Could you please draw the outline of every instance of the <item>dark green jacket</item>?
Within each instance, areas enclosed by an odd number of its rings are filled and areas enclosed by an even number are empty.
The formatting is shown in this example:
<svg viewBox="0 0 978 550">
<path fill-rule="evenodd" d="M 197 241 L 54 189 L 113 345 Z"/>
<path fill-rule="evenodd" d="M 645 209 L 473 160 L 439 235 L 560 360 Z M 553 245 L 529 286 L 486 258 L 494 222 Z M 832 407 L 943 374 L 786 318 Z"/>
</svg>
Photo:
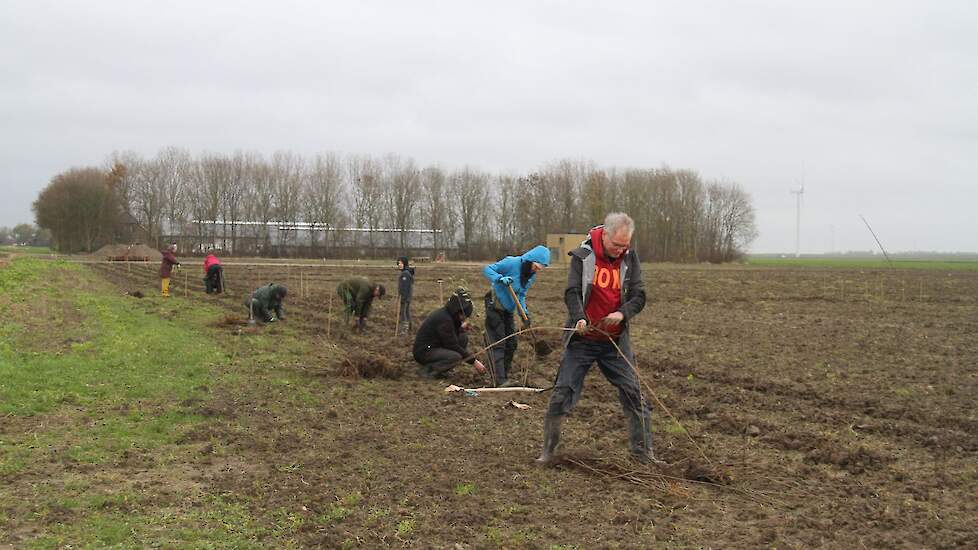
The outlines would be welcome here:
<svg viewBox="0 0 978 550">
<path fill-rule="evenodd" d="M 280 320 L 284 319 L 284 311 L 281 298 L 287 291 L 285 286 L 274 283 L 269 284 L 258 288 L 252 294 L 250 300 L 246 300 L 246 306 L 252 306 L 255 318 L 268 322 L 273 318 L 273 314 Z"/>
<path fill-rule="evenodd" d="M 359 276 L 345 280 L 337 286 L 337 293 L 343 299 L 347 312 L 355 315 L 361 318 L 367 318 L 374 298 L 374 288 L 377 285 L 365 277 Z"/>
</svg>

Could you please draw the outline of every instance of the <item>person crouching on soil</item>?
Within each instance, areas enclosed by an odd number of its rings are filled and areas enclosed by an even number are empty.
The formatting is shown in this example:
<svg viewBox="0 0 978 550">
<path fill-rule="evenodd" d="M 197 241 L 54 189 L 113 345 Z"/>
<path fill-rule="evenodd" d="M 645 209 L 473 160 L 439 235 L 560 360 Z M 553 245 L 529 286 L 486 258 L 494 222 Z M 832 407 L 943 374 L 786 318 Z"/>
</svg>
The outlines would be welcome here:
<svg viewBox="0 0 978 550">
<path fill-rule="evenodd" d="M 634 221 L 624 213 L 610 213 L 605 219 L 604 225 L 592 228 L 583 244 L 569 253 L 571 259 L 564 299 L 568 311 L 567 328 L 573 327 L 575 331 L 565 333 L 563 351 L 556 380 L 545 417 L 543 450 L 537 462 L 544 465 L 552 463 L 559 441 L 562 421 L 580 399 L 586 374 L 595 362 L 606 379 L 618 389 L 619 400 L 627 421 L 630 455 L 640 462 L 661 464 L 652 451 L 651 410 L 642 395 L 638 375 L 619 352 L 618 347 L 633 365 L 634 357 L 629 343 L 628 322 L 645 307 L 646 297 L 638 256 L 629 246 L 634 229 Z"/>
<path fill-rule="evenodd" d="M 250 318 L 260 322 L 267 323 L 285 320 L 283 301 L 287 294 L 287 288 L 282 285 L 274 283 L 268 283 L 270 284 L 257 288 L 250 296 L 245 299 L 244 304 L 249 312 Z"/>
<path fill-rule="evenodd" d="M 162 258 L 159 273 L 161 280 L 161 297 L 170 297 L 169 289 L 170 285 L 170 276 L 175 265 L 178 269 L 181 265 L 175 256 L 177 249 L 177 243 L 173 242 L 167 247 L 161 250 Z"/>
<path fill-rule="evenodd" d="M 437 378 L 445 376 L 463 361 L 471 364 L 481 374 L 486 372 L 484 365 L 467 351 L 469 324 L 467 318 L 473 314 L 473 304 L 469 294 L 465 289 L 459 288 L 449 298 L 445 305 L 429 314 L 420 326 L 413 345 L 413 357 L 419 363 L 418 374 L 423 378 Z"/>
<path fill-rule="evenodd" d="M 413 290 L 415 267 L 409 267 L 409 260 L 407 256 L 403 256 L 398 259 L 397 265 L 399 270 L 398 284 L 399 308 L 399 337 L 402 334 L 409 334 L 413 328 L 413 324 L 410 312 L 410 308 Z"/>
<path fill-rule="evenodd" d="M 536 274 L 550 263 L 550 252 L 547 247 L 539 245 L 520 256 L 508 256 L 495 263 L 484 267 L 483 274 L 492 283 L 490 291 L 485 295 L 486 321 L 485 328 L 489 343 L 495 343 L 515 333 L 514 313 L 518 309 L 512 295 L 515 294 L 527 316 L 523 327 L 530 328 L 530 318 L 526 306 L 526 293 L 535 280 Z M 511 386 L 508 377 L 517 347 L 517 337 L 512 337 L 490 349 L 490 364 L 493 370 L 494 383 L 498 386 Z"/>
<path fill-rule="evenodd" d="M 349 326 L 351 315 L 356 317 L 352 327 L 362 332 L 366 329 L 366 322 L 374 299 L 383 297 L 386 292 L 383 285 L 374 283 L 365 277 L 354 277 L 341 282 L 337 287 L 337 293 L 345 303 L 345 321 Z"/>
<path fill-rule="evenodd" d="M 203 268 L 205 276 L 203 280 L 205 287 L 205 291 L 207 294 L 223 292 L 223 269 L 220 260 L 213 254 L 209 254 L 204 258 Z"/>
</svg>

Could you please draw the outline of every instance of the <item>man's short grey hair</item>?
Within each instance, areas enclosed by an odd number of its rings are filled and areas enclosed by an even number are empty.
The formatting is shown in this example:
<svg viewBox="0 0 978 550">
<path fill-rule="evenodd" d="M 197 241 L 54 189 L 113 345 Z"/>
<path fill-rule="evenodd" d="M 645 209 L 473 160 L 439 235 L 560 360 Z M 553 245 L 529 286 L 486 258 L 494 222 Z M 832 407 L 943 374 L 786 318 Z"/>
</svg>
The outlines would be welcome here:
<svg viewBox="0 0 978 550">
<path fill-rule="evenodd" d="M 627 231 L 629 237 L 633 235 L 635 227 L 634 221 L 628 214 L 621 212 L 608 213 L 604 221 L 604 227 L 605 231 L 609 236 L 613 236 L 623 230 Z"/>
</svg>

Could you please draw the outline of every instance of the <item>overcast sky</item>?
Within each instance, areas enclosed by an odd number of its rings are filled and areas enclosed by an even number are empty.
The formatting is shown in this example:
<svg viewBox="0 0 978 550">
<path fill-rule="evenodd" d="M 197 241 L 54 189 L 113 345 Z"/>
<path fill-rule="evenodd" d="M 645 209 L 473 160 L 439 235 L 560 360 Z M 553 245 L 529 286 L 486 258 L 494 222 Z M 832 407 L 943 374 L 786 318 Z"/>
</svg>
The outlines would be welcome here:
<svg viewBox="0 0 978 550">
<path fill-rule="evenodd" d="M 90 1 L 0 0 L 0 213 L 0 226 L 34 220 L 29 206 L 53 175 L 74 166 L 101 165 L 112 151 L 132 150 L 151 157 L 164 146 L 178 146 L 194 152 L 235 150 L 398 154 L 447 167 L 470 165 L 493 171 L 526 171 L 563 157 L 591 159 L 602 166 L 689 168 L 709 179 L 737 182 L 752 195 L 760 233 L 752 252 L 795 250 L 795 189 L 804 181 L 801 252 L 875 248 L 858 214 L 864 214 L 889 250 L 978 250 L 978 1 L 903 2 L 709 2 L 392 2 Z"/>
</svg>

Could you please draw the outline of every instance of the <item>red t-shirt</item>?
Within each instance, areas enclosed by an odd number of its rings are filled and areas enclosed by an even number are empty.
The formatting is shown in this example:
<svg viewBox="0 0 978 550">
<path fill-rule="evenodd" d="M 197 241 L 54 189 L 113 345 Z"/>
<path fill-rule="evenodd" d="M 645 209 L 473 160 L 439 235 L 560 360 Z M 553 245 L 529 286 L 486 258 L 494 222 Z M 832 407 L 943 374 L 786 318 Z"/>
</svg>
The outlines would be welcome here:
<svg viewBox="0 0 978 550">
<path fill-rule="evenodd" d="M 616 325 L 607 324 L 599 325 L 600 320 L 621 307 L 621 264 L 624 257 L 624 251 L 617 259 L 609 260 L 604 253 L 602 240 L 603 234 L 603 226 L 590 230 L 591 246 L 596 259 L 594 276 L 591 292 L 585 310 L 589 325 L 594 325 L 616 338 L 621 332 L 622 328 L 620 324 Z M 605 335 L 600 333 L 587 333 L 584 338 L 603 341 L 607 339 Z"/>
</svg>

